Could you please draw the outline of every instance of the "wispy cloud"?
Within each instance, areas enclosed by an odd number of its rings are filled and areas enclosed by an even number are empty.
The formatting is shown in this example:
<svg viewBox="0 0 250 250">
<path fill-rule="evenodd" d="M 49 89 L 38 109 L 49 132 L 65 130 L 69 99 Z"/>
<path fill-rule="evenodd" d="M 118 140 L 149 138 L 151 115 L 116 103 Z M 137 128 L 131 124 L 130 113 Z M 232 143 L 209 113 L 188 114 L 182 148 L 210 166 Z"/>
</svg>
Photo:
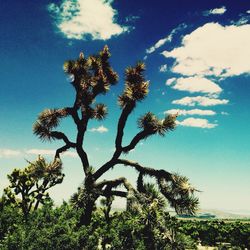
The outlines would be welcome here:
<svg viewBox="0 0 250 250">
<path fill-rule="evenodd" d="M 207 116 L 211 116 L 216 115 L 216 112 L 212 110 L 208 110 L 194 109 L 190 110 L 180 109 L 170 109 L 172 110 L 168 110 L 163 113 L 166 114 L 170 114 L 175 115 L 173 114 L 178 114 L 178 116 L 182 115 L 186 116 L 187 115 L 194 115 Z"/>
<path fill-rule="evenodd" d="M 235 22 L 231 22 L 236 25 L 241 25 L 246 24 L 250 21 L 250 17 L 248 16 L 242 16 L 240 19 Z"/>
<path fill-rule="evenodd" d="M 194 106 L 198 105 L 203 106 L 210 106 L 221 105 L 229 103 L 229 100 L 223 99 L 212 98 L 205 96 L 196 96 L 194 97 L 186 97 L 176 100 L 172 101 L 172 104 L 177 104 L 187 106 Z"/>
<path fill-rule="evenodd" d="M 92 128 L 88 131 L 93 132 L 103 133 L 108 132 L 108 128 L 107 128 L 102 125 L 96 128 Z"/>
<path fill-rule="evenodd" d="M 52 150 L 40 149 L 30 149 L 25 151 L 26 154 L 39 155 L 55 155 L 56 150 Z"/>
<path fill-rule="evenodd" d="M 183 121 L 176 121 L 177 124 L 182 126 L 189 127 L 205 128 L 209 129 L 214 128 L 218 125 L 214 123 L 208 123 L 210 122 L 206 119 L 196 118 L 191 117 L 191 118 L 184 119 Z"/>
<path fill-rule="evenodd" d="M 0 149 L 0 158 L 7 158 L 20 157 L 24 157 L 28 155 L 35 155 L 54 156 L 56 151 L 56 150 L 38 149 L 17 150 L 9 149 Z M 67 151 L 61 154 L 64 156 L 69 157 L 74 157 L 74 158 L 78 156 L 76 152 L 71 151 Z"/>
<path fill-rule="evenodd" d="M 197 92 L 214 94 L 219 94 L 222 90 L 219 86 L 219 85 L 203 77 L 195 76 L 193 77 L 189 77 L 183 78 L 185 77 L 176 78 L 172 78 L 166 81 L 166 84 L 170 86 L 174 89 L 183 91 L 187 91 L 192 93 Z"/>
<path fill-rule="evenodd" d="M 56 152 L 56 150 L 52 149 L 53 150 L 41 149 L 30 149 L 25 151 L 25 154 L 36 155 L 43 155 L 54 156 Z M 62 153 L 63 156 L 72 157 L 74 158 L 78 156 L 76 152 L 70 151 L 66 151 Z"/>
<path fill-rule="evenodd" d="M 134 22 L 139 19 L 140 19 L 140 16 L 130 15 L 126 17 L 125 20 L 126 22 L 131 23 L 129 22 Z"/>
<path fill-rule="evenodd" d="M 181 45 L 169 51 L 166 50 L 161 53 L 164 57 L 174 59 L 173 66 L 168 69 L 176 74 L 181 75 L 177 77 L 168 79 L 166 82 L 171 88 L 192 93 L 204 93 L 204 96 L 187 96 L 177 100 L 172 101 L 172 104 L 176 104 L 186 106 L 211 106 L 228 104 L 230 100 L 218 98 L 223 89 L 213 81 L 220 82 L 228 77 L 237 76 L 244 74 L 250 74 L 250 64 L 248 63 L 250 56 L 250 24 L 245 24 L 246 20 L 246 15 L 242 15 L 243 19 L 237 22 L 233 22 L 229 25 L 224 26 L 218 23 L 211 22 L 197 28 L 195 30 L 181 38 Z M 225 6 L 217 9 L 209 10 L 209 14 L 223 14 L 226 10 Z M 188 118 L 190 120 L 185 120 L 180 124 L 185 126 L 195 121 Z M 191 111 L 185 112 L 190 114 Z M 205 120 L 203 125 L 206 126 Z"/>
<path fill-rule="evenodd" d="M 167 64 L 163 64 L 165 65 L 161 65 L 159 68 L 159 71 L 162 72 L 166 72 L 168 68 Z"/>
<path fill-rule="evenodd" d="M 249 23 L 250 19 L 250 11 L 246 11 L 246 13 L 240 13 L 238 19 L 234 20 L 231 20 L 230 23 L 237 26 L 243 25 Z"/>
<path fill-rule="evenodd" d="M 157 42 L 156 43 L 156 44 L 151 47 L 145 51 L 147 52 L 145 53 L 150 54 L 154 52 L 154 51 L 162 46 L 167 42 L 171 42 L 172 40 L 172 36 L 170 33 L 170 35 L 166 37 L 161 39 Z"/>
<path fill-rule="evenodd" d="M 6 149 L 0 149 L 0 158 L 8 158 L 20 156 L 22 153 L 20 150 Z"/>
<path fill-rule="evenodd" d="M 225 77 L 238 75 L 246 73 L 250 73 L 250 63 L 249 65 L 250 51 L 249 47 L 250 41 L 250 24 L 247 24 L 239 26 L 233 25 L 227 26 L 223 26 L 217 23 L 208 23 L 198 28 L 191 33 L 185 36 L 182 40 L 182 45 L 170 51 L 165 51 L 161 54 L 168 58 L 170 57 L 175 59 L 175 63 L 172 69 L 173 72 L 182 74 L 183 75 L 192 76 L 196 75 L 203 76 L 210 75 L 218 77 Z"/>
<path fill-rule="evenodd" d="M 113 1 L 111 0 L 106 1 L 102 0 L 77 0 L 73 1 L 69 0 L 62 0 L 61 4 L 57 5 L 54 3 L 49 4 L 48 7 L 49 12 L 51 13 L 55 20 L 55 23 L 60 32 L 64 34 L 66 38 L 73 39 L 84 39 L 90 36 L 94 40 L 106 40 L 110 38 L 115 35 L 119 35 L 129 30 L 128 27 L 119 25 L 116 21 L 117 11 L 113 9 L 111 5 Z"/>
<path fill-rule="evenodd" d="M 174 35 L 181 30 L 185 29 L 188 26 L 184 23 L 183 23 L 179 25 L 171 31 L 169 35 L 164 38 L 161 39 L 156 42 L 153 46 L 148 49 L 146 49 L 146 53 L 149 54 L 153 53 L 154 51 L 162 46 L 167 43 L 172 41 Z"/>
<path fill-rule="evenodd" d="M 67 152 L 63 152 L 62 155 L 65 156 L 75 158 L 79 157 L 78 156 L 78 154 L 76 152 L 70 151 L 65 151 Z"/>
<path fill-rule="evenodd" d="M 223 7 L 208 10 L 203 12 L 204 17 L 205 16 L 216 15 L 221 15 L 225 13 L 227 9 L 226 8 L 225 6 L 221 6 Z"/>
</svg>

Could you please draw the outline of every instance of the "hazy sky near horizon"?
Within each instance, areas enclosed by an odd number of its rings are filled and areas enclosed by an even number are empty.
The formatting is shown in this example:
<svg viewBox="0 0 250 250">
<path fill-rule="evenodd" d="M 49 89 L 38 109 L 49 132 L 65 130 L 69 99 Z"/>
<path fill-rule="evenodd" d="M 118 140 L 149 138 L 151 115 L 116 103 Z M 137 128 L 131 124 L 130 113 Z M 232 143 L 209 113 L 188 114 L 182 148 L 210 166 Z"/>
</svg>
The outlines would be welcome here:
<svg viewBox="0 0 250 250">
<path fill-rule="evenodd" d="M 153 1 L 137 0 L 133 1 L 73 0 L 64 0 L 26 1 L 10 0 L 1 2 L 0 9 L 0 168 L 0 191 L 9 184 L 6 175 L 16 167 L 21 168 L 26 166 L 25 159 L 34 160 L 39 153 L 50 159 L 61 142 L 43 143 L 32 134 L 32 126 L 38 114 L 45 108 L 57 108 L 73 105 L 74 92 L 62 68 L 64 60 L 77 58 L 82 50 L 85 55 L 96 53 L 107 43 L 112 54 L 111 63 L 120 76 L 119 84 L 114 86 L 107 95 L 98 98 L 109 106 L 109 116 L 104 122 L 90 122 L 86 139 L 86 149 L 90 156 L 90 164 L 96 168 L 112 155 L 117 121 L 121 110 L 116 106 L 118 94 L 123 90 L 123 73 L 125 68 L 140 60 L 146 63 L 146 78 L 150 80 L 150 92 L 147 99 L 139 105 L 129 120 L 125 132 L 125 141 L 129 141 L 137 131 L 136 119 L 145 112 L 151 111 L 163 118 L 166 114 L 179 113 L 177 129 L 163 138 L 156 136 L 141 143 L 127 158 L 137 161 L 145 165 L 186 175 L 194 186 L 203 192 L 199 193 L 201 208 L 213 208 L 233 210 L 247 210 L 250 206 L 250 135 L 249 131 L 250 115 L 250 2 L 245 0 L 217 1 L 180 0 L 172 1 L 159 0 Z M 83 180 L 83 171 L 75 152 L 71 151 L 63 156 L 65 180 L 50 192 L 57 203 L 68 199 Z M 106 178 L 125 176 L 134 181 L 138 174 L 120 166 L 109 172 Z M 72 139 L 75 135 L 73 123 L 69 120 L 62 122 L 62 128 Z"/>
</svg>

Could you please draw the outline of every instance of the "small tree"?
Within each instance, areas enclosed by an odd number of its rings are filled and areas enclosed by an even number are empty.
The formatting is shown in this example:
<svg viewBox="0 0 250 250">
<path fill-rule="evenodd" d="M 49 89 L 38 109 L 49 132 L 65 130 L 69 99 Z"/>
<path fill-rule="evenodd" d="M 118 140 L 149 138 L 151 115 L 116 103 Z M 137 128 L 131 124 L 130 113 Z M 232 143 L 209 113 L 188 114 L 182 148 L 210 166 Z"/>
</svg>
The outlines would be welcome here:
<svg viewBox="0 0 250 250">
<path fill-rule="evenodd" d="M 29 162 L 29 164 L 24 170 L 18 169 L 14 169 L 12 173 L 8 177 L 10 183 L 9 187 L 4 189 L 4 196 L 5 203 L 10 203 L 22 209 L 23 214 L 26 219 L 31 210 L 32 209 L 36 210 L 41 203 L 43 204 L 44 200 L 49 197 L 47 191 L 47 190 L 63 181 L 64 175 L 62 172 L 62 165 L 60 159 L 58 159 L 48 164 L 43 157 L 39 156 L 37 160 L 33 162 Z"/>
<path fill-rule="evenodd" d="M 138 191 L 123 177 L 113 180 L 101 180 L 103 175 L 109 170 L 119 164 L 131 167 L 137 170 L 140 176 L 148 175 L 155 178 L 161 191 L 167 199 L 172 207 L 174 207 L 178 213 L 193 213 L 197 207 L 198 201 L 193 195 L 194 189 L 188 184 L 187 179 L 176 174 L 172 174 L 164 170 L 159 170 L 142 166 L 138 163 L 121 158 L 122 154 L 127 154 L 137 146 L 139 142 L 153 135 L 158 134 L 162 136 L 175 128 L 175 122 L 176 116 L 170 115 L 166 116 L 163 120 L 158 119 L 153 113 L 149 112 L 142 116 L 138 120 L 138 126 L 140 130 L 133 138 L 128 145 L 123 145 L 124 130 L 128 118 L 138 103 L 145 99 L 148 93 L 149 82 L 145 80 L 144 75 L 145 65 L 140 62 L 133 67 L 128 67 L 125 71 L 125 88 L 121 95 L 118 96 L 118 103 L 121 109 L 121 114 L 118 121 L 115 142 L 115 151 L 111 159 L 102 165 L 94 169 L 90 165 L 88 156 L 84 148 L 84 138 L 89 121 L 93 119 L 102 120 L 107 116 L 107 108 L 104 103 L 95 104 L 95 100 L 98 95 L 106 94 L 111 86 L 116 84 L 118 80 L 118 75 L 110 66 L 109 59 L 111 55 L 107 46 L 97 55 L 92 55 L 87 58 L 81 52 L 78 59 L 66 61 L 64 65 L 64 71 L 73 79 L 71 83 L 75 91 L 75 99 L 72 106 L 59 109 L 47 109 L 42 112 L 35 123 L 33 129 L 34 133 L 42 140 L 62 140 L 65 144 L 56 150 L 55 160 L 59 159 L 61 153 L 71 148 L 76 149 L 81 161 L 85 176 L 84 185 L 77 196 L 83 210 L 80 223 L 85 225 L 90 223 L 92 211 L 96 201 L 101 196 L 109 197 L 111 196 L 130 197 Z M 72 142 L 65 133 L 54 129 L 59 125 L 61 119 L 67 117 L 71 117 L 76 125 L 77 136 Z M 120 191 L 116 189 L 119 185 L 123 185 L 127 191 Z"/>
</svg>

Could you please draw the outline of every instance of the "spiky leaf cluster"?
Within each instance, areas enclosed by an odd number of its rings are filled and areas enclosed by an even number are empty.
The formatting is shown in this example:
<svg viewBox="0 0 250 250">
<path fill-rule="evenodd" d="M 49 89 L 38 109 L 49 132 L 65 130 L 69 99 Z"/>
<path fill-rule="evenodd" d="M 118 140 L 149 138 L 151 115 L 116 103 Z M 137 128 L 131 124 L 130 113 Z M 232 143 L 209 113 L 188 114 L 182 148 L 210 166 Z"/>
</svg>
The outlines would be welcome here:
<svg viewBox="0 0 250 250">
<path fill-rule="evenodd" d="M 69 114 L 68 113 L 66 109 L 45 109 L 44 111 L 40 113 L 37 120 L 33 126 L 33 130 L 34 134 L 38 136 L 40 139 L 45 140 L 49 140 L 53 139 L 51 132 L 52 129 L 57 127 L 59 125 L 61 118 L 65 117 Z"/>
<path fill-rule="evenodd" d="M 97 55 L 92 55 L 85 59 L 83 53 L 81 53 L 78 59 L 66 61 L 64 64 L 64 70 L 70 77 L 72 81 L 72 84 L 76 90 L 79 98 L 79 106 L 88 104 L 89 105 L 94 102 L 94 98 L 99 94 L 105 94 L 109 89 L 111 85 L 116 84 L 118 80 L 118 76 L 116 72 L 112 68 L 109 62 L 110 54 L 108 46 L 105 46 L 101 52 Z"/>
<path fill-rule="evenodd" d="M 143 184 L 143 192 L 140 192 L 141 198 L 143 197 L 144 201 L 145 201 L 144 203 L 145 205 L 149 205 L 154 202 L 156 203 L 158 208 L 162 208 L 165 207 L 166 204 L 165 199 L 162 195 L 157 189 L 155 185 L 152 183 L 147 183 Z"/>
<path fill-rule="evenodd" d="M 145 115 L 141 116 L 138 120 L 138 127 L 146 131 L 150 131 L 148 132 L 153 134 L 156 133 L 157 133 L 162 136 L 164 136 L 166 132 L 173 130 L 175 128 L 175 124 L 176 116 L 169 115 L 167 116 L 162 120 L 158 119 L 153 113 L 149 112 L 148 111 Z"/>
<path fill-rule="evenodd" d="M 70 203 L 77 209 L 82 209 L 86 208 L 87 205 L 88 207 L 88 203 L 94 202 L 98 196 L 95 192 L 89 192 L 83 187 L 79 187 L 76 193 L 73 194 L 70 199 Z"/>
<path fill-rule="evenodd" d="M 107 46 L 106 45 L 98 55 L 92 55 L 86 58 L 84 56 L 82 52 L 77 60 L 69 60 L 65 62 L 63 67 L 65 72 L 69 75 L 71 82 L 75 89 L 76 95 L 74 106 L 71 110 L 67 109 L 45 109 L 39 116 L 33 127 L 33 131 L 41 140 L 47 140 L 58 139 L 57 134 L 52 132 L 52 129 L 58 126 L 61 118 L 67 116 L 70 111 L 72 115 L 72 109 L 76 114 L 79 110 L 81 111 L 83 120 L 93 119 L 102 120 L 107 116 L 107 107 L 103 104 L 98 104 L 94 107 L 92 106 L 95 101 L 95 97 L 100 94 L 104 94 L 109 90 L 110 86 L 116 84 L 118 80 L 118 74 L 110 67 L 109 59 L 111 55 Z"/>
<path fill-rule="evenodd" d="M 147 112 L 147 113 L 138 119 L 138 127 L 145 130 L 156 130 L 158 123 L 159 122 L 155 115 L 151 112 Z"/>
<path fill-rule="evenodd" d="M 189 183 L 187 178 L 176 174 L 173 174 L 171 179 L 167 180 L 163 178 L 158 179 L 158 183 L 161 191 L 168 201 L 170 205 L 170 206 L 174 208 L 178 214 L 193 214 L 197 211 L 198 205 L 198 200 L 199 199 L 194 196 L 194 191 L 197 191 L 192 187 L 191 187 Z"/>
<path fill-rule="evenodd" d="M 132 103 L 134 103 L 138 101 L 141 101 L 147 96 L 148 92 L 149 82 L 145 80 L 144 76 L 145 64 L 141 62 L 138 62 L 135 67 L 128 67 L 125 71 L 125 88 L 122 94 L 118 97 L 118 101 L 120 106 L 123 107 L 127 104 Z"/>
<path fill-rule="evenodd" d="M 102 120 L 106 118 L 108 112 L 107 107 L 106 105 L 102 104 L 97 104 L 94 109 L 94 118 L 98 120 Z"/>
</svg>

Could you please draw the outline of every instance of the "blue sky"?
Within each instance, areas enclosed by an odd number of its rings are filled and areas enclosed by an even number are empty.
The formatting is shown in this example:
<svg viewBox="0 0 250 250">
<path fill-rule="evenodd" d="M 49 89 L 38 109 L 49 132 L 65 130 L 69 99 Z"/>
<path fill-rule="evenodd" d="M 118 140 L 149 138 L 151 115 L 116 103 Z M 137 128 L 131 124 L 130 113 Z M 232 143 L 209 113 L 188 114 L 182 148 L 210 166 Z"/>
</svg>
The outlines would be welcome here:
<svg viewBox="0 0 250 250">
<path fill-rule="evenodd" d="M 38 114 L 45 108 L 57 108 L 71 105 L 74 97 L 72 88 L 62 68 L 63 61 L 77 57 L 82 50 L 85 55 L 95 53 L 107 43 L 112 54 L 111 63 L 120 76 L 119 84 L 113 87 L 107 95 L 99 98 L 109 106 L 109 117 L 103 122 L 93 122 L 89 124 L 89 132 L 86 138 L 86 149 L 90 156 L 91 165 L 97 167 L 112 155 L 115 130 L 120 111 L 116 104 L 116 98 L 123 88 L 123 73 L 125 68 L 140 60 L 146 61 L 146 76 L 150 81 L 150 92 L 148 97 L 131 116 L 126 129 L 126 140 L 130 139 L 137 131 L 136 120 L 138 116 L 150 110 L 162 118 L 166 114 L 179 112 L 177 129 L 164 138 L 156 137 L 148 139 L 127 157 L 148 166 L 174 171 L 188 176 L 192 184 L 203 192 L 199 194 L 201 207 L 234 210 L 247 210 L 250 206 L 250 179 L 250 136 L 249 132 L 250 80 L 250 5 L 249 1 L 180 1 L 160 1 L 110 1 L 94 0 L 22 1 L 12 0 L 1 3 L 0 10 L 0 67 L 1 71 L 0 78 L 1 85 L 0 98 L 0 190 L 8 184 L 6 176 L 15 167 L 21 168 L 26 166 L 25 159 L 34 160 L 37 154 L 42 154 L 50 160 L 53 156 L 53 152 L 61 143 L 42 143 L 32 133 L 32 126 Z M 70 197 L 83 180 L 82 168 L 74 152 L 69 152 L 63 156 L 65 178 L 64 183 L 50 191 L 57 203 Z M 118 167 L 108 174 L 106 178 L 124 175 L 134 181 L 137 176 L 134 172 L 122 167 Z M 61 129 L 74 139 L 74 127 L 71 121 L 63 121 Z"/>
</svg>

